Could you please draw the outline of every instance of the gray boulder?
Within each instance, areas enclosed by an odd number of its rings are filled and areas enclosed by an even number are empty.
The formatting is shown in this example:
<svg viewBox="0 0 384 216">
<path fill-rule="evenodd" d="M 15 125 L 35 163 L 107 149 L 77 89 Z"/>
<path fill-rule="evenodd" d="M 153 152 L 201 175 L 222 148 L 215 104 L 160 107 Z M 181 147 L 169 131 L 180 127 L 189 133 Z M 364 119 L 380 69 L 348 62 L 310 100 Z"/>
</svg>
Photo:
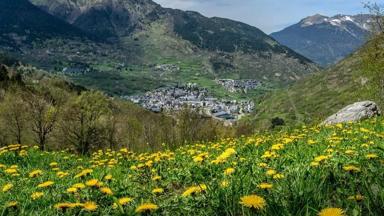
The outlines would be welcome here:
<svg viewBox="0 0 384 216">
<path fill-rule="evenodd" d="M 369 101 L 363 101 L 361 102 L 357 102 L 353 104 L 347 106 L 339 111 L 335 114 L 327 118 L 322 124 L 323 125 L 330 125 L 339 123 L 352 122 L 358 121 L 378 116 L 382 113 L 381 112 L 379 108 L 375 102 Z"/>
</svg>

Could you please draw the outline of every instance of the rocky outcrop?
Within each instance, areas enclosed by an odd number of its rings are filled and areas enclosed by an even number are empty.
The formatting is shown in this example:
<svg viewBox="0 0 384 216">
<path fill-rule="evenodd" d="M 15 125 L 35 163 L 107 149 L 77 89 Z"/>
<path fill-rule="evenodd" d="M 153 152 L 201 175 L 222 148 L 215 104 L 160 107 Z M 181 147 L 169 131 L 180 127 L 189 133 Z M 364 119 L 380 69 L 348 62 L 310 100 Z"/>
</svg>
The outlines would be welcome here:
<svg viewBox="0 0 384 216">
<path fill-rule="evenodd" d="M 370 118 L 381 115 L 381 112 L 378 106 L 375 102 L 371 101 L 363 101 L 361 102 L 357 102 L 353 104 L 347 106 L 339 111 L 335 114 L 327 118 L 322 124 L 325 125 L 330 125 L 340 123 L 349 122 L 353 122 Z"/>
</svg>

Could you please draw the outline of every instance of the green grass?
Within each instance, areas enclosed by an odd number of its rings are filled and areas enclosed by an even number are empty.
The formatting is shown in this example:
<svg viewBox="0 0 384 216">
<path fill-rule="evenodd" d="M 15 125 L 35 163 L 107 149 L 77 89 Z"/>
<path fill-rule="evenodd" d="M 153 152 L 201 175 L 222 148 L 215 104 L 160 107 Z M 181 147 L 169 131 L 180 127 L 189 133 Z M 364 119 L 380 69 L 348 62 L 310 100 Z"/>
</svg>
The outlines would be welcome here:
<svg viewBox="0 0 384 216">
<path fill-rule="evenodd" d="M 41 152 L 33 148 L 6 147 L 0 149 L 0 187 L 9 184 L 14 184 L 10 191 L 0 191 L 1 215 L 135 215 L 135 210 L 140 204 L 148 202 L 154 203 L 158 208 L 152 215 L 313 215 L 317 215 L 322 209 L 331 207 L 340 208 L 348 215 L 383 215 L 384 195 L 383 171 L 384 148 L 383 141 L 384 119 L 373 119 L 360 123 L 338 125 L 331 127 L 300 128 L 276 133 L 262 134 L 236 139 L 226 139 L 213 143 L 205 143 L 186 146 L 173 151 L 166 150 L 153 153 L 135 153 L 124 150 L 116 151 L 107 150 L 96 152 L 90 157 L 81 157 L 64 152 Z M 113 191 L 112 195 L 103 194 L 98 187 L 87 186 L 73 195 L 65 191 L 75 183 L 85 183 L 91 179 L 97 179 Z M 259 210 L 246 208 L 239 203 L 242 196 L 255 194 L 265 199 L 266 206 Z M 89 201 L 95 202 L 98 208 L 90 213 L 80 206 L 64 211 L 54 208 L 55 204 L 64 202 L 83 203 Z M 124 206 L 113 207 L 115 202 L 122 197 L 132 198 L 131 202 Z M 183 196 L 184 192 L 191 187 L 202 184 L 206 186 L 198 187 L 191 196 Z M 91 174 L 78 178 L 73 177 L 85 169 L 93 169 Z M 38 189 L 37 185 L 45 181 L 54 181 L 53 186 Z M 29 173 L 38 169 L 43 170 L 43 175 L 33 178 L 29 177 Z M 36 200 L 31 200 L 31 194 L 38 191 L 44 192 L 44 196 Z M 13 176 L 5 171 L 12 166 L 17 166 L 17 175 Z M 262 189 L 258 187 L 262 182 L 272 184 L 272 189 Z M 17 207 L 4 207 L 10 201 L 18 201 Z M 353 165 L 359 171 L 345 171 L 347 165 Z M 158 194 L 151 193 L 154 188 L 162 188 L 165 192 Z M 358 201 L 349 198 L 356 195 L 362 195 L 364 200 Z M 224 171 L 229 168 L 234 168 L 234 173 L 225 176 Z M 66 172 L 67 176 L 61 178 L 57 176 L 58 171 Z M 273 170 L 282 176 L 267 175 Z M 108 174 L 114 178 L 110 181 L 104 179 Z M 51 166 L 51 162 L 57 162 L 58 166 Z M 312 163 L 318 159 L 319 165 Z M 323 161 L 318 156 L 325 156 Z M 223 186 L 224 180 L 228 185 Z"/>
</svg>

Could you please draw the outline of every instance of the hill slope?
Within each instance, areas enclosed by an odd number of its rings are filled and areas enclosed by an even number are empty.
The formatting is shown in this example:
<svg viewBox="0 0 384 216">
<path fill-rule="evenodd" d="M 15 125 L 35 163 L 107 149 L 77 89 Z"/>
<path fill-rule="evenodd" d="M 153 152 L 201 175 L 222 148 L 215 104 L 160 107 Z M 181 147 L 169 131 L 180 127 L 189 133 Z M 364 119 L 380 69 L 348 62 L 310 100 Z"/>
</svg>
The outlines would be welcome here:
<svg viewBox="0 0 384 216">
<path fill-rule="evenodd" d="M 317 73 L 297 82 L 285 90 L 277 91 L 268 96 L 259 106 L 255 119 L 259 126 L 264 127 L 269 124 L 270 119 L 278 116 L 282 117 L 290 124 L 309 122 L 319 122 L 329 115 L 332 114 L 346 105 L 363 100 L 372 100 L 378 102 L 380 107 L 384 106 L 381 89 L 377 87 L 383 79 L 382 71 L 384 67 L 383 57 L 384 53 L 384 49 L 382 45 L 384 41 L 383 34 L 371 40 L 361 49 L 349 57 L 332 67 L 321 73 Z"/>
<path fill-rule="evenodd" d="M 278 32 L 270 34 L 271 36 L 281 43 L 321 65 L 326 66 L 337 62 L 355 51 L 363 45 L 367 41 L 370 30 L 370 15 L 357 15 L 355 16 L 339 15 L 332 17 L 328 17 L 317 14 L 313 16 L 305 18 L 298 23 Z"/>
<path fill-rule="evenodd" d="M 14 59 L 0 53 L 0 146 L 9 143 L 37 143 L 41 149 L 57 149 L 66 146 L 77 152 L 88 153 L 85 149 L 90 150 L 100 148 L 118 146 L 124 143 L 139 151 L 164 148 L 163 143 L 167 143 L 169 149 L 187 142 L 199 140 L 215 140 L 220 137 L 234 136 L 236 130 L 232 127 L 224 127 L 223 123 L 210 118 L 203 117 L 196 113 L 186 109 L 176 113 L 172 116 L 150 112 L 139 106 L 127 101 L 109 97 L 98 91 L 89 90 L 66 80 L 63 76 L 54 75 L 31 66 L 25 65 Z M 84 141 L 88 146 L 82 150 L 77 146 Z"/>
</svg>

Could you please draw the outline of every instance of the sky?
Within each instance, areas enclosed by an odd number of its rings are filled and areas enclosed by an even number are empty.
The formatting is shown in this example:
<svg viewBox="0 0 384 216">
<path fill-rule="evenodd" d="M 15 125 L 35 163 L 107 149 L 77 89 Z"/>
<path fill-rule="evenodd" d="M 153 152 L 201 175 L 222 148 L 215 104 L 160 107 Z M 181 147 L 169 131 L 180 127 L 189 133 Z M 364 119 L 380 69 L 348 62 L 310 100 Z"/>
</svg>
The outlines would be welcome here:
<svg viewBox="0 0 384 216">
<path fill-rule="evenodd" d="M 298 22 L 304 18 L 318 13 L 323 15 L 330 16 L 341 14 L 351 15 L 363 13 L 367 13 L 367 11 L 364 7 L 363 2 L 367 2 L 369 0 L 153 0 L 164 7 L 175 8 L 185 10 L 197 11 L 206 16 L 210 17 L 214 16 L 228 18 L 243 22 L 259 28 L 265 32 L 270 33 L 281 30 L 288 26 Z M 380 4 L 384 3 L 384 0 L 376 0 L 376 2 Z"/>
</svg>

